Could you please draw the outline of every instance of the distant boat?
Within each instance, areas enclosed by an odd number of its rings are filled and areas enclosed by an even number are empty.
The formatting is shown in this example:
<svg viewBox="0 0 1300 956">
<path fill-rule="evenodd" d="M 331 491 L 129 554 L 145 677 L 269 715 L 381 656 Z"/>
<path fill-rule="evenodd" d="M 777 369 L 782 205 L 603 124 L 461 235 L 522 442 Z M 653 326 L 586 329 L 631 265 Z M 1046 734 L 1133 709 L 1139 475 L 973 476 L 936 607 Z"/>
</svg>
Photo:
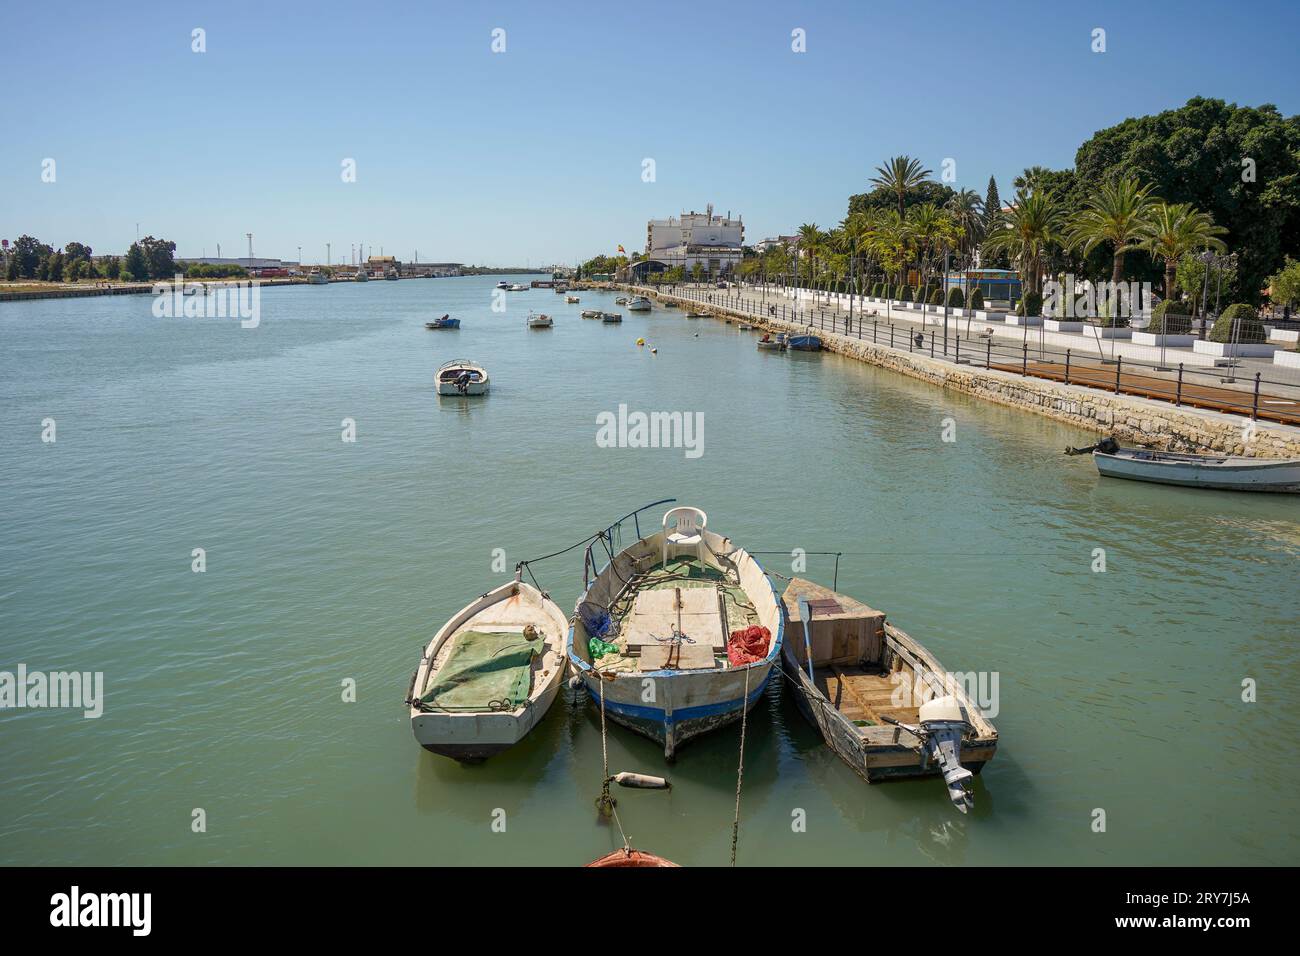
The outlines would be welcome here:
<svg viewBox="0 0 1300 956">
<path fill-rule="evenodd" d="M 617 297 L 615 300 L 615 304 L 620 305 L 628 305 L 628 298 L 624 296 L 622 297 Z"/>
<path fill-rule="evenodd" d="M 425 322 L 425 327 L 430 330 L 449 329 L 460 329 L 460 319 L 456 318 L 451 318 L 448 314 L 430 322 Z"/>
<path fill-rule="evenodd" d="M 1300 459 L 1264 459 L 1235 456 L 1212 456 L 1166 452 L 1150 449 L 1120 447 L 1112 438 L 1106 438 L 1095 445 L 1079 449 L 1067 448 L 1067 454 L 1085 454 L 1091 451 L 1099 472 L 1102 476 L 1182 486 L 1227 490 L 1288 493 L 1300 493 Z"/>
<path fill-rule="evenodd" d="M 569 622 L 549 597 L 517 576 L 515 580 L 483 594 L 461 610 L 439 629 L 424 651 L 406 697 L 415 740 L 427 750 L 465 762 L 481 761 L 516 744 L 543 718 L 558 695 L 565 671 L 564 648 Z"/>
<path fill-rule="evenodd" d="M 319 271 L 314 271 L 308 274 L 308 284 L 319 285 L 326 285 L 329 281 L 328 277 Z"/>
<path fill-rule="evenodd" d="M 355 276 L 355 281 L 360 282 L 364 282 L 369 281 L 369 276 L 365 269 L 358 269 Z"/>
<path fill-rule="evenodd" d="M 884 619 L 885 615 L 852 598 L 797 577 L 791 579 L 781 599 L 788 627 L 782 653 L 786 686 L 793 689 L 799 710 L 821 733 L 827 744 L 858 774 L 871 783 L 892 779 L 942 775 L 952 804 L 964 814 L 973 807 L 970 778 L 995 756 L 998 732 L 929 650 Z"/>
<path fill-rule="evenodd" d="M 398 272 L 394 269 L 390 269 L 384 274 L 384 279 L 390 281 L 397 281 L 400 277 Z"/>
<path fill-rule="evenodd" d="M 801 351 L 819 351 L 822 347 L 822 342 L 820 338 L 814 335 L 794 335 L 787 339 L 788 348 Z"/>
<path fill-rule="evenodd" d="M 527 326 L 532 329 L 546 329 L 553 327 L 553 320 L 550 315 L 530 312 L 527 318 Z"/>
<path fill-rule="evenodd" d="M 446 363 L 439 368 L 436 377 L 439 395 L 456 396 L 476 396 L 488 394 L 490 386 L 490 379 L 484 367 L 472 361 L 460 359 Z"/>
<path fill-rule="evenodd" d="M 510 289 L 510 284 L 503 280 L 497 283 L 496 286 L 497 289 L 507 290 Z"/>
<path fill-rule="evenodd" d="M 602 321 L 605 323 L 622 323 L 622 314 L 605 312 L 601 314 Z"/>
<path fill-rule="evenodd" d="M 785 336 L 783 333 L 774 338 L 769 333 L 765 333 L 760 339 L 756 341 L 756 345 L 759 350 L 767 350 L 780 351 L 786 348 Z"/>
<path fill-rule="evenodd" d="M 650 311 L 652 307 L 650 300 L 642 295 L 629 299 L 626 305 L 629 311 Z"/>
<path fill-rule="evenodd" d="M 693 309 L 691 309 L 686 312 L 686 318 L 691 319 L 696 319 L 708 317 L 709 313 Z"/>
<path fill-rule="evenodd" d="M 508 287 L 509 291 L 527 291 L 529 288 L 529 286 L 519 283 L 515 283 Z"/>
<path fill-rule="evenodd" d="M 566 304 L 577 304 L 580 302 L 580 298 L 577 296 L 566 296 Z"/>
<path fill-rule="evenodd" d="M 601 319 L 603 314 L 601 310 L 596 310 L 585 310 L 581 312 L 581 317 L 584 319 Z"/>
<path fill-rule="evenodd" d="M 749 324 L 742 323 L 737 326 L 740 331 L 747 331 L 751 330 L 755 328 L 753 325 Z"/>
</svg>

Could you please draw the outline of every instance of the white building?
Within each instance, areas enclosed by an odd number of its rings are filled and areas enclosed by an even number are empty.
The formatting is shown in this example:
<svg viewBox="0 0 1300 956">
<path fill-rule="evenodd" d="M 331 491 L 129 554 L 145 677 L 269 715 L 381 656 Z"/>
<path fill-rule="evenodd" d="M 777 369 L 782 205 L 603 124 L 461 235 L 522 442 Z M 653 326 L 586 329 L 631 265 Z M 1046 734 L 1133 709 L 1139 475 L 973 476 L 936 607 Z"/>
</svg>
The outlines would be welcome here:
<svg viewBox="0 0 1300 956">
<path fill-rule="evenodd" d="M 743 257 L 744 227 L 742 219 L 714 215 L 711 203 L 704 213 L 690 212 L 677 217 L 650 220 L 647 224 L 647 237 L 644 263 L 661 263 L 664 268 L 683 267 L 689 274 L 697 263 L 707 272 L 714 275 L 729 273 Z"/>
</svg>

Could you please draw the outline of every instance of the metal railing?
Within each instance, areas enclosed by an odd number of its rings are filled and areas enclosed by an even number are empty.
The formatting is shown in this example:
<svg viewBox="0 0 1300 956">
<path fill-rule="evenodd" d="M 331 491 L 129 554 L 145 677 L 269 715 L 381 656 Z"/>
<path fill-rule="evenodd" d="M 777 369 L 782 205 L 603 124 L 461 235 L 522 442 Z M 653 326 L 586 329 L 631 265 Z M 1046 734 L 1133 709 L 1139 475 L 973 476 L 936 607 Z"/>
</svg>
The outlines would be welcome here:
<svg viewBox="0 0 1300 956">
<path fill-rule="evenodd" d="M 876 314 L 848 313 L 819 307 L 802 309 L 786 302 L 766 302 L 742 291 L 675 286 L 655 288 L 644 287 L 646 292 L 678 298 L 761 320 L 769 319 L 841 335 L 888 348 L 922 353 L 939 360 L 1109 391 L 1166 401 L 1177 407 L 1187 405 L 1300 425 L 1300 397 L 1294 400 L 1268 394 L 1267 387 L 1300 388 L 1300 382 L 1264 378 L 1261 371 L 1241 378 L 1234 363 L 1224 378 L 1224 369 L 1177 364 L 1177 368 L 1119 356 L 1112 358 L 1069 348 L 1053 350 L 1037 344 L 997 342 L 991 334 L 962 337 L 960 333 L 940 335 L 940 330 L 897 324 Z M 923 321 L 943 314 L 937 312 L 916 317 Z M 1224 388 L 1225 384 L 1245 383 L 1246 388 Z M 953 318 L 953 326 L 969 321 Z"/>
</svg>

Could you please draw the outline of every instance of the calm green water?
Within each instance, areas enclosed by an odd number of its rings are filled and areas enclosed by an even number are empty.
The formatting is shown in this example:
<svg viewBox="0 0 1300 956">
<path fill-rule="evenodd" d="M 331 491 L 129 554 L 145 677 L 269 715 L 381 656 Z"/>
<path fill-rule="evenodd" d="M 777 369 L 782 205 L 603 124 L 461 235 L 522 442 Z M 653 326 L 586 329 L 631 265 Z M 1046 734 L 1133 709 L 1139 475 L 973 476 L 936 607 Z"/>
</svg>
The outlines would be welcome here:
<svg viewBox="0 0 1300 956">
<path fill-rule="evenodd" d="M 881 608 L 955 670 L 998 672 L 1000 750 L 977 783 L 975 814 L 962 819 L 936 779 L 868 787 L 821 744 L 776 683 L 749 720 L 738 861 L 749 864 L 1300 863 L 1300 745 L 1296 601 L 1300 514 L 1296 500 L 1099 481 L 1092 464 L 1059 455 L 1086 434 L 834 357 L 757 353 L 751 332 L 661 309 L 608 327 L 577 313 L 612 298 L 588 294 L 574 307 L 548 291 L 509 294 L 507 314 L 491 312 L 492 277 L 265 290 L 258 330 L 224 320 L 154 319 L 147 296 L 0 305 L 0 669 L 104 671 L 105 716 L 51 710 L 0 711 L 0 863 L 581 864 L 619 845 L 618 833 L 595 818 L 602 755 L 598 716 L 567 693 L 527 741 L 485 765 L 465 768 L 415 746 L 402 701 L 422 644 L 453 611 L 505 578 L 492 570 L 493 548 L 509 563 L 561 548 L 648 501 L 671 496 L 707 510 L 711 525 L 751 549 L 844 550 L 838 587 Z M 672 793 L 620 791 L 619 814 L 634 843 L 687 865 L 728 862 L 739 732 L 735 726 L 688 745 L 667 769 L 656 744 L 611 727 L 610 768 L 668 774 Z M 622 403 L 634 410 L 704 412 L 704 451 L 597 448 L 596 415 Z M 430 379 L 440 362 L 465 355 L 487 363 L 495 385 L 486 401 L 437 400 Z M 536 567 L 566 613 L 581 588 L 577 553 Z M 557 315 L 554 331 L 528 332 L 522 322 L 530 304 Z M 425 332 L 422 321 L 448 310 L 465 320 L 461 332 Z M 830 584 L 831 563 L 811 558 L 808 575 Z M 41 419 L 57 420 L 57 443 L 41 443 Z M 1258 681 L 1258 704 L 1240 701 L 1245 677 Z M 340 441 L 341 419 L 356 419 L 357 442 Z M 190 571 L 194 547 L 207 549 L 207 572 Z M 206 810 L 207 833 L 191 833 L 192 809 Z M 1106 810 L 1106 833 L 1091 832 L 1093 808 Z M 1090 571 L 1096 547 L 1106 549 L 1107 573 Z M 940 441 L 943 418 L 956 420 L 956 442 Z M 357 702 L 342 702 L 341 681 L 356 680 Z M 791 831 L 795 810 L 806 811 L 807 832 Z M 492 832 L 494 810 L 505 810 L 506 832 Z"/>
</svg>

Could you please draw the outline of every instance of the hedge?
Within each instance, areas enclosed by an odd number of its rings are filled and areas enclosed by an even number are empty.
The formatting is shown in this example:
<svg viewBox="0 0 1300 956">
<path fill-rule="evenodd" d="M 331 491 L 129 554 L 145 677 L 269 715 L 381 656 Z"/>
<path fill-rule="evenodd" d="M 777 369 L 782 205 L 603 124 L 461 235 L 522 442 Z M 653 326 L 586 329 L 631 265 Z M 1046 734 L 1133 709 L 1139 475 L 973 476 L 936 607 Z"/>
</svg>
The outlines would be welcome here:
<svg viewBox="0 0 1300 956">
<path fill-rule="evenodd" d="M 1266 338 L 1263 326 L 1256 312 L 1250 305 L 1242 303 L 1234 303 L 1224 310 L 1215 323 L 1209 335 L 1210 342 L 1229 343 L 1232 339 L 1234 321 L 1238 320 L 1235 340 L 1240 343 L 1263 343 Z"/>
</svg>

